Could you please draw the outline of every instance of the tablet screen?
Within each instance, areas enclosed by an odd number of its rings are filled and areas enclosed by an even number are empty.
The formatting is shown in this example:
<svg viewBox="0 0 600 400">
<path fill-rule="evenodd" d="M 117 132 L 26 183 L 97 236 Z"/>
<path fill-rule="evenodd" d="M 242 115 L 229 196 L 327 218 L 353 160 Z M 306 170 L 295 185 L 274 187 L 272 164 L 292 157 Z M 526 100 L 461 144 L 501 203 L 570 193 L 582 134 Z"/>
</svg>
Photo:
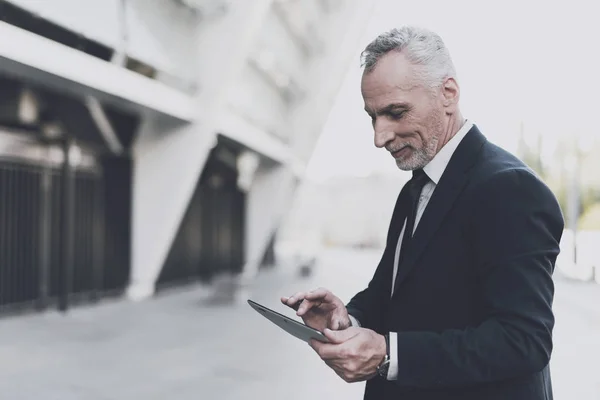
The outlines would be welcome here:
<svg viewBox="0 0 600 400">
<path fill-rule="evenodd" d="M 324 342 L 329 342 L 325 335 L 317 330 L 277 312 L 266 307 L 249 299 L 248 301 L 249 305 L 266 318 L 290 334 L 306 342 L 310 342 L 311 339 L 315 339 Z"/>
</svg>

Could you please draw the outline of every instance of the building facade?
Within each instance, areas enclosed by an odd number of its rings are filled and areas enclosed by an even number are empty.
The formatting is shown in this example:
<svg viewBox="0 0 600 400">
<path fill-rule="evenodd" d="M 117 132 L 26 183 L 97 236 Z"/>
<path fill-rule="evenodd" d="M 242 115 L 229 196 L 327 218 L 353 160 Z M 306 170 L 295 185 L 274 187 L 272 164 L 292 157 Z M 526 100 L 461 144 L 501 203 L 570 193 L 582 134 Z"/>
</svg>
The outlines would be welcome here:
<svg viewBox="0 0 600 400">
<path fill-rule="evenodd" d="M 241 1 L 211 0 L 0 0 L 0 80 L 2 100 L 0 110 L 0 225 L 0 307 L 58 306 L 62 309 L 75 300 L 97 299 L 112 293 L 135 299 L 148 298 L 160 287 L 196 279 L 208 280 L 221 273 L 254 275 L 273 242 L 277 228 L 287 210 L 347 68 L 355 55 L 356 45 L 374 3 L 355 0 L 263 0 Z"/>
</svg>

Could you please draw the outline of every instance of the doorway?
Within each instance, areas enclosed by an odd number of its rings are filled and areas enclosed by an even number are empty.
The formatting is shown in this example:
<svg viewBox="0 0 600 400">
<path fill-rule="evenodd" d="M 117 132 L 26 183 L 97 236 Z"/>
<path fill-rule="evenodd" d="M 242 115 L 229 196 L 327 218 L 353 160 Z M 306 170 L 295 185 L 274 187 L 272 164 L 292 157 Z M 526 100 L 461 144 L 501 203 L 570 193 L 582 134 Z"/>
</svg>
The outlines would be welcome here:
<svg viewBox="0 0 600 400">
<path fill-rule="evenodd" d="M 170 285 L 195 281 L 210 282 L 217 276 L 223 274 L 236 274 L 242 271 L 244 260 L 244 238 L 246 197 L 244 192 L 238 188 L 237 158 L 239 154 L 239 149 L 221 136 L 217 144 L 210 153 L 164 265 L 158 279 L 157 289 Z"/>
</svg>

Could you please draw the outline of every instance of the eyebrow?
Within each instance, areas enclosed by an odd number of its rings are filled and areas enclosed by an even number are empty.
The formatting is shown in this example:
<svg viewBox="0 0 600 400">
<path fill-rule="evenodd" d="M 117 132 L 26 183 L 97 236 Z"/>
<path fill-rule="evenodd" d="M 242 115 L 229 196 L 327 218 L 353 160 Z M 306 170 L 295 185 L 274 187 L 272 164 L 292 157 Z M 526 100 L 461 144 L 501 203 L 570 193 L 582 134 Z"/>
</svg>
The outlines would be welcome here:
<svg viewBox="0 0 600 400">
<path fill-rule="evenodd" d="M 403 109 L 408 109 L 409 107 L 410 106 L 406 103 L 392 103 L 382 108 L 382 109 L 376 112 L 376 114 L 385 114 L 390 112 L 394 110 L 402 108 Z M 369 114 L 373 114 L 368 110 L 365 106 L 365 111 Z"/>
</svg>

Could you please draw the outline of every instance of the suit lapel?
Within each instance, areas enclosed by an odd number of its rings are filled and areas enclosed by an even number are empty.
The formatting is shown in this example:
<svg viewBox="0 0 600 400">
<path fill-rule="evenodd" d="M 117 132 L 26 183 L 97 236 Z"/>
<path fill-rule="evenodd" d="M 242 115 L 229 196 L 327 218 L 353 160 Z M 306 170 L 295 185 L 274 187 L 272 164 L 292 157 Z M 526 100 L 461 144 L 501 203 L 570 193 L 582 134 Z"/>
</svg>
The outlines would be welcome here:
<svg viewBox="0 0 600 400">
<path fill-rule="evenodd" d="M 476 160 L 482 146 L 486 140 L 475 125 L 467 134 L 454 153 L 437 185 L 414 234 L 411 244 L 408 249 L 403 249 L 406 253 L 403 263 L 398 268 L 394 293 L 397 293 L 397 289 L 414 268 L 419 258 L 424 251 L 452 208 L 468 181 L 469 176 L 467 172 Z M 397 239 L 403 224 L 400 220 L 398 230 Z"/>
</svg>

